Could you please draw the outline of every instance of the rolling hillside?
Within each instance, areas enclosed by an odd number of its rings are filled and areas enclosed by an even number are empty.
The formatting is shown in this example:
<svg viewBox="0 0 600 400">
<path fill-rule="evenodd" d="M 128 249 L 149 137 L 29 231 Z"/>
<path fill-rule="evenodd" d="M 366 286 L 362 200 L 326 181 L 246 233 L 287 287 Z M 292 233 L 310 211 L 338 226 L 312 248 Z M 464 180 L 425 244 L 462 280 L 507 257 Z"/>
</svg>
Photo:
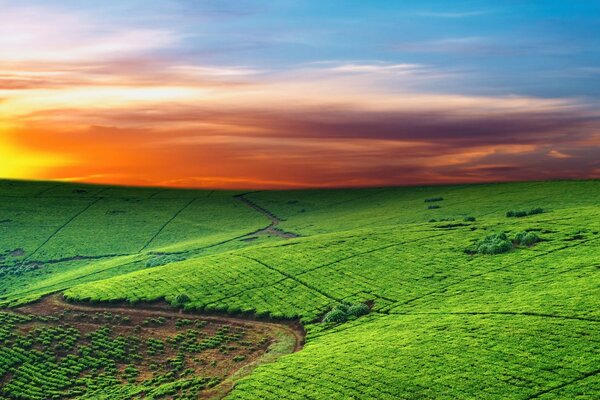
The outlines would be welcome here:
<svg viewBox="0 0 600 400">
<path fill-rule="evenodd" d="M 128 304 L 133 308 L 164 299 L 173 306 L 196 312 L 251 316 L 285 321 L 300 320 L 306 332 L 304 349 L 263 364 L 239 380 L 227 395 L 230 399 L 405 399 L 508 398 L 522 399 L 597 398 L 600 394 L 600 180 L 367 189 L 239 192 L 106 187 L 45 182 L 0 181 L 0 305 L 12 309 L 58 292 L 71 302 L 90 304 Z M 368 315 L 344 317 L 338 322 L 322 322 L 325 315 L 344 304 L 368 304 Z M 125 398 L 144 382 L 134 380 L 122 384 L 130 389 L 114 392 L 111 398 Z"/>
</svg>

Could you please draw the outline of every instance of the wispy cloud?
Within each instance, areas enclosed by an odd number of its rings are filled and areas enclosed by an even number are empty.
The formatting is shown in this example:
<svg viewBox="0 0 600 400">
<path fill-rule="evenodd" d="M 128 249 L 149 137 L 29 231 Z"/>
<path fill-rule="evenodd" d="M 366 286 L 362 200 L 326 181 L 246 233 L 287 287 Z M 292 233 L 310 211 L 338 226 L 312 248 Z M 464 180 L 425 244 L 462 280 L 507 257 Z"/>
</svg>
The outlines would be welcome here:
<svg viewBox="0 0 600 400">
<path fill-rule="evenodd" d="M 393 61 L 362 58 L 290 63 L 283 67 L 212 61 L 201 50 L 185 48 L 186 35 L 174 28 L 151 28 L 148 24 L 116 25 L 87 14 L 41 8 L 9 6 L 0 17 L 0 168 L 10 176 L 143 184 L 236 187 L 276 187 L 368 185 L 555 177 L 592 176 L 599 167 L 593 149 L 600 145 L 600 118 L 595 107 L 576 99 L 527 96 L 477 96 L 438 90 L 443 84 L 467 79 L 467 74 L 431 63 L 407 62 L 395 52 Z M 461 36 L 399 44 L 396 51 L 496 54 L 515 50 L 485 36 Z M 232 11 L 232 2 L 222 10 L 217 2 L 208 4 L 223 18 Z M 470 15 L 436 15 L 440 18 L 458 18 Z M 191 58 L 189 50 L 198 50 Z"/>
<path fill-rule="evenodd" d="M 450 11 L 440 11 L 436 12 L 432 11 L 424 11 L 416 12 L 415 15 L 424 17 L 445 18 L 463 18 L 474 17 L 489 14 L 492 12 L 488 10 L 475 10 L 473 11 L 458 11 L 454 12 Z"/>
<path fill-rule="evenodd" d="M 582 51 L 581 45 L 576 43 L 560 42 L 544 39 L 531 39 L 520 37 L 513 37 L 467 36 L 463 37 L 445 37 L 441 38 L 410 42 L 402 42 L 393 46 L 393 50 L 401 52 L 422 53 L 456 54 L 485 56 L 536 56 L 563 55 L 574 54 Z"/>
<path fill-rule="evenodd" d="M 176 32 L 167 30 L 130 27 L 120 27 L 102 23 L 84 14 L 75 14 L 38 7 L 5 7 L 0 15 L 0 62 L 68 62 L 99 61 L 138 54 L 174 45 L 180 38 Z"/>
<path fill-rule="evenodd" d="M 329 70 L 333 72 L 352 73 L 367 73 L 390 74 L 409 74 L 413 75 L 421 72 L 425 70 L 425 66 L 418 64 L 393 64 L 380 62 L 378 63 L 347 63 L 330 67 Z"/>
</svg>

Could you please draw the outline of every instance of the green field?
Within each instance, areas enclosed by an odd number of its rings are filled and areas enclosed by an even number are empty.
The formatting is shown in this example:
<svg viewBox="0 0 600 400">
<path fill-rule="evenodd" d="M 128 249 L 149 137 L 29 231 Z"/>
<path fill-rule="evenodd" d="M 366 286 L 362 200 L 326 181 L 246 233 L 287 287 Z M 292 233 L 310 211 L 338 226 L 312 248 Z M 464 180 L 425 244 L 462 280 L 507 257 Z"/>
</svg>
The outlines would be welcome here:
<svg viewBox="0 0 600 400">
<path fill-rule="evenodd" d="M 2 318 L 13 321 L 12 310 L 52 293 L 61 293 L 71 302 L 100 305 L 118 301 L 134 309 L 160 299 L 189 311 L 277 320 L 300 320 L 307 334 L 303 349 L 262 364 L 237 378 L 229 399 L 454 399 L 470 398 L 515 399 L 600 399 L 600 180 L 364 189 L 240 192 L 109 187 L 42 182 L 0 181 L 0 304 L 7 309 Z M 20 368 L 32 368 L 31 361 L 7 367 L 0 358 L 0 398 L 41 399 L 51 397 L 16 396 L 12 382 Z M 344 304 L 369 305 L 368 315 L 342 315 L 340 322 L 323 322 L 324 316 Z M 114 390 L 110 398 L 142 398 L 140 393 Z M 0 337 L 3 353 L 17 340 L 13 336 Z M 83 395 L 75 390 L 71 398 Z"/>
</svg>

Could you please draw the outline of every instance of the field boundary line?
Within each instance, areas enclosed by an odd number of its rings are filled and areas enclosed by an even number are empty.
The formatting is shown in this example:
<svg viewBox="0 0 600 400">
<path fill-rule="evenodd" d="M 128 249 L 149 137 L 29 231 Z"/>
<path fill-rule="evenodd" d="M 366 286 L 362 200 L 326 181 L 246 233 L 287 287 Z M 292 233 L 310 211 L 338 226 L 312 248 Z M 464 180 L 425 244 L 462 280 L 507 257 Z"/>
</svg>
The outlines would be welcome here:
<svg viewBox="0 0 600 400">
<path fill-rule="evenodd" d="M 37 198 L 41 198 L 42 196 L 42 194 L 44 194 L 50 191 L 55 188 L 61 186 L 58 184 L 54 185 L 52 185 L 40 191 L 33 196 L 33 197 Z"/>
<path fill-rule="evenodd" d="M 139 253 L 146 249 L 159 234 L 163 231 L 166 226 L 170 223 L 195 201 L 199 198 L 195 197 L 180 209 L 168 220 L 162 225 L 159 229 L 146 243 L 138 252 Z"/>
<path fill-rule="evenodd" d="M 225 296 L 210 302 L 205 305 L 216 304 L 225 300 L 233 298 L 245 293 L 248 292 L 263 288 L 272 287 L 284 281 L 290 279 L 284 275 L 282 279 L 266 284 L 265 283 L 246 288 L 235 293 L 230 295 Z"/>
<path fill-rule="evenodd" d="M 578 382 L 586 379 L 595 375 L 600 374 L 600 369 L 598 369 L 587 373 L 577 378 L 572 380 L 555 386 L 538 392 L 526 398 L 526 400 L 536 399 L 545 394 L 562 388 Z"/>
<path fill-rule="evenodd" d="M 278 269 L 267 264 L 255 258 L 243 255 L 236 255 L 239 257 L 245 258 L 256 262 L 260 264 L 273 271 L 277 272 L 282 275 L 285 276 L 307 288 L 316 292 L 329 299 L 338 302 L 343 301 L 334 297 L 326 293 L 315 287 L 304 282 L 293 275 Z"/>
<path fill-rule="evenodd" d="M 341 258 L 337 260 L 308 269 L 301 272 L 298 276 L 315 271 L 321 268 L 327 267 L 350 259 L 379 251 L 385 250 L 392 247 L 405 245 L 407 244 L 419 242 L 419 241 L 445 235 L 445 231 L 444 233 L 439 233 L 435 235 L 421 237 L 412 241 L 406 241 L 391 243 L 384 246 L 371 249 L 365 251 Z"/>
<path fill-rule="evenodd" d="M 483 272 L 471 275 L 462 280 L 454 282 L 414 298 L 405 301 L 403 302 L 399 301 L 394 305 L 399 306 L 406 305 L 431 295 L 445 290 L 450 287 L 461 284 L 469 280 L 477 278 L 505 269 L 513 267 L 540 257 L 544 257 L 552 253 L 569 248 L 573 248 L 585 243 L 599 239 L 597 238 L 589 238 L 591 239 L 584 240 L 572 245 L 567 245 L 549 250 L 541 254 L 538 254 L 528 258 L 506 265 Z"/>
<path fill-rule="evenodd" d="M 75 283 L 75 285 L 80 284 L 76 282 L 81 279 L 87 278 L 91 276 L 100 274 L 114 269 L 128 266 L 139 262 L 139 260 L 135 260 L 120 264 L 111 267 L 77 276 L 73 278 L 69 279 L 56 283 L 31 289 L 28 289 L 24 291 L 15 293 L 14 294 L 19 296 L 45 290 L 50 288 L 49 292 L 43 293 L 40 294 L 40 298 L 50 294 L 59 292 L 63 291 L 72 287 L 73 286 L 66 286 L 63 284 L 68 284 Z M 0 298 L 0 301 L 4 301 L 9 300 L 7 296 Z M 106 279 L 114 278 L 122 275 L 117 275 L 115 276 L 110 276 Z M 60 288 L 56 289 L 50 289 L 56 286 L 65 286 Z M 136 271 L 132 271 L 128 273 L 135 272 Z M 82 283 L 88 283 L 87 281 Z"/>
<path fill-rule="evenodd" d="M 56 235 L 69 224 L 78 217 L 89 209 L 98 202 L 104 198 L 98 197 L 84 208 L 84 209 L 78 212 L 64 223 L 56 229 L 54 233 L 53 233 L 39 246 L 30 254 L 23 260 L 26 261 L 30 259 L 34 255 L 44 246 Z"/>
<path fill-rule="evenodd" d="M 487 312 L 471 311 L 463 311 L 465 312 L 457 311 L 456 312 L 450 311 L 446 312 L 442 311 L 437 312 L 434 311 L 430 312 L 416 312 L 396 313 L 392 312 L 386 315 L 472 315 L 476 316 L 481 315 L 500 315 L 523 316 L 550 318 L 559 319 L 578 320 L 582 321 L 600 323 L 600 319 L 572 316 L 568 316 L 553 314 L 531 312 L 523 311 L 525 312 L 509 311 L 491 311 Z"/>
<path fill-rule="evenodd" d="M 133 255 L 129 253 L 116 253 L 114 254 L 90 255 L 80 255 L 69 257 L 39 261 L 44 264 L 54 264 L 73 261 L 90 260 L 94 260 L 108 258 L 120 257 Z M 36 263 L 36 261 L 31 261 L 27 264 L 32 264 Z"/>
<path fill-rule="evenodd" d="M 163 192 L 167 191 L 167 189 L 163 188 L 164 189 L 157 190 L 157 191 L 150 194 L 147 198 L 147 199 L 151 199 L 155 196 Z"/>
</svg>

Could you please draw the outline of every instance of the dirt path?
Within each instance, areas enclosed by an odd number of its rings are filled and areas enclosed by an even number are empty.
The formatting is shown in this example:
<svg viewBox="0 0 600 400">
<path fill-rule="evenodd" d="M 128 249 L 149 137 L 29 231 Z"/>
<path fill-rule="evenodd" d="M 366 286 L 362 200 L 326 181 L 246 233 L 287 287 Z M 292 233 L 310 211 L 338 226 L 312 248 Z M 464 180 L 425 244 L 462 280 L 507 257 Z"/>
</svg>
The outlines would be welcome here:
<svg viewBox="0 0 600 400">
<path fill-rule="evenodd" d="M 287 239 L 299 237 L 299 235 L 291 232 L 286 232 L 276 227 L 281 221 L 278 217 L 266 209 L 258 205 L 245 197 L 245 194 L 241 194 L 243 195 L 234 196 L 248 206 L 252 208 L 267 217 L 271 222 L 269 226 L 253 233 L 253 235 L 266 234 L 276 236 Z"/>
</svg>

